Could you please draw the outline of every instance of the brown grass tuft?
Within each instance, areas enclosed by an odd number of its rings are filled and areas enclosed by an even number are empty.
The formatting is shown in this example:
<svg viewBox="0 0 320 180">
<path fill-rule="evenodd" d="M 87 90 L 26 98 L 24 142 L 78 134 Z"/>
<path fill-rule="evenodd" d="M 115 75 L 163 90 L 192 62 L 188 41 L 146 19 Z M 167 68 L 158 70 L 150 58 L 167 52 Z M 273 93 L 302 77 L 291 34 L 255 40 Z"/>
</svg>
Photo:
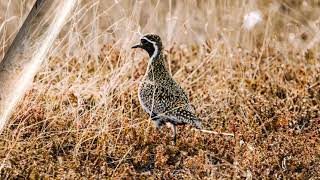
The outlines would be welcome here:
<svg viewBox="0 0 320 180">
<path fill-rule="evenodd" d="M 217 1 L 213 2 L 201 1 L 197 4 L 192 1 L 181 2 L 169 1 L 156 3 L 152 1 L 89 1 L 83 0 L 56 43 L 41 71 L 37 74 L 32 88 L 26 95 L 0 137 L 0 178 L 65 178 L 74 179 L 80 177 L 97 178 L 110 177 L 163 178 L 167 179 L 192 178 L 230 179 L 235 178 L 286 178 L 301 179 L 316 178 L 320 176 L 320 73 L 318 5 L 308 1 L 301 5 L 290 1 L 265 1 L 257 3 L 244 1 L 230 2 Z M 169 68 L 175 78 L 189 94 L 190 100 L 201 118 L 206 129 L 222 132 L 234 133 L 235 137 L 209 134 L 191 130 L 189 126 L 179 127 L 177 145 L 172 144 L 172 131 L 164 127 L 160 133 L 154 128 L 147 115 L 140 107 L 137 96 L 138 84 L 146 68 L 147 60 L 146 53 L 130 50 L 130 46 L 137 41 L 139 29 L 144 33 L 151 31 L 160 34 L 165 42 Z M 3 23 L 6 30 L 0 29 L 0 42 L 2 55 L 8 44 L 20 21 L 30 7 L 31 1 L 23 1 L 24 6 L 0 0 L 1 9 L 10 9 L 10 11 L 0 11 L 0 28 Z M 263 22 L 249 32 L 241 27 L 244 14 L 257 9 L 262 12 Z M 15 15 L 18 19 L 12 24 L 6 24 L 5 19 Z"/>
</svg>

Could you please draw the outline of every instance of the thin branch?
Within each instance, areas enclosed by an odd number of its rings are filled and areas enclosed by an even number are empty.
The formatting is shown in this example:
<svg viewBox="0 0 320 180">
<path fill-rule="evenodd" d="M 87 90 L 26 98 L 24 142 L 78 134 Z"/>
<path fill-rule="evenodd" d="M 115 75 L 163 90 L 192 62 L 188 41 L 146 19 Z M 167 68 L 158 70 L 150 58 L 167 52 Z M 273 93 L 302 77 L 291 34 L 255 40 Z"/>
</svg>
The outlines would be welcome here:
<svg viewBox="0 0 320 180">
<path fill-rule="evenodd" d="M 233 133 L 229 133 L 219 132 L 213 131 L 202 129 L 198 129 L 192 128 L 192 130 L 203 132 L 212 134 L 221 135 L 230 136 L 234 137 L 234 134 Z"/>
</svg>

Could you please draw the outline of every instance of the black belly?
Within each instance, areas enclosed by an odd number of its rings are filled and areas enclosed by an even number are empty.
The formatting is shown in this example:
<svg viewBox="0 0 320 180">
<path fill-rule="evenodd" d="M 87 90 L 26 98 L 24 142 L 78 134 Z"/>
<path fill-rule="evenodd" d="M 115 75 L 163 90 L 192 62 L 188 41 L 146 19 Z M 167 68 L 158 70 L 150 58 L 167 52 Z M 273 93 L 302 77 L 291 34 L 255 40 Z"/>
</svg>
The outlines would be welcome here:
<svg viewBox="0 0 320 180">
<path fill-rule="evenodd" d="M 152 111 L 151 118 L 154 121 L 158 121 L 159 123 L 159 125 L 160 127 L 166 124 L 166 123 L 170 123 L 174 125 L 184 125 L 188 123 L 186 123 L 181 121 L 179 122 L 172 119 L 159 116 L 157 116 L 157 114 L 153 112 Z"/>
</svg>

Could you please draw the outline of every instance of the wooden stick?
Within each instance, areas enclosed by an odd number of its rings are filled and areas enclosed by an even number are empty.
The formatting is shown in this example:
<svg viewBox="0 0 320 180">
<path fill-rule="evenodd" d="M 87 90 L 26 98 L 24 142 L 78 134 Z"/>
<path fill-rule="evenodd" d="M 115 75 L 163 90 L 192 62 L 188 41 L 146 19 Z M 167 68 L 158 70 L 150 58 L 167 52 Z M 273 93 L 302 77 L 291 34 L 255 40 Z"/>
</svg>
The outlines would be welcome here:
<svg viewBox="0 0 320 180">
<path fill-rule="evenodd" d="M 43 62 L 46 58 L 47 53 L 52 45 L 76 4 L 77 4 L 78 0 L 37 0 L 34 5 L 15 38 L 0 64 L 0 133 L 14 110 L 17 104 L 31 85 L 34 77 Z"/>
<path fill-rule="evenodd" d="M 192 130 L 203 132 L 211 134 L 220 135 L 230 136 L 234 137 L 234 134 L 233 133 L 229 133 L 219 132 L 213 131 L 202 129 L 198 129 L 192 128 Z"/>
</svg>

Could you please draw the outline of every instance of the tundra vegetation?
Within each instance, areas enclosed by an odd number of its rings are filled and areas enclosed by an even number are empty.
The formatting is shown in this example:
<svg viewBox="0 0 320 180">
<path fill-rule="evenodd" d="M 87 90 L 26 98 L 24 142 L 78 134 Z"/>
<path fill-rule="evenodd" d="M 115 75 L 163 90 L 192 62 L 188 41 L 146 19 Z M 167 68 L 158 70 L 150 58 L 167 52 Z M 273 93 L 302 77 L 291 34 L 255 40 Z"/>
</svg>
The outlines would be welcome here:
<svg viewBox="0 0 320 180">
<path fill-rule="evenodd" d="M 67 178 L 74 179 L 78 177 L 101 178 L 105 177 L 174 178 L 280 178 L 306 179 L 320 177 L 320 58 L 319 54 L 320 28 L 320 2 L 313 0 L 299 1 L 291 0 L 191 1 L 168 1 L 128 0 L 100 1 L 82 0 L 63 29 L 34 80 L 31 88 L 20 103 L 4 130 L 0 135 L 0 178 Z M 218 132 L 233 133 L 235 137 L 195 131 L 189 126 L 179 127 L 177 145 L 172 144 L 172 129 L 164 127 L 159 133 L 154 127 L 148 116 L 142 109 L 138 101 L 137 92 L 138 85 L 147 67 L 148 56 L 144 51 L 133 50 L 129 48 L 138 42 L 141 34 L 154 33 L 159 34 L 164 42 L 165 52 L 168 58 L 167 65 L 174 78 L 188 93 L 191 102 L 200 118 L 205 129 Z M 34 0 L 0 0 L 0 58 L 3 57 L 23 20 L 32 6 Z"/>
</svg>

